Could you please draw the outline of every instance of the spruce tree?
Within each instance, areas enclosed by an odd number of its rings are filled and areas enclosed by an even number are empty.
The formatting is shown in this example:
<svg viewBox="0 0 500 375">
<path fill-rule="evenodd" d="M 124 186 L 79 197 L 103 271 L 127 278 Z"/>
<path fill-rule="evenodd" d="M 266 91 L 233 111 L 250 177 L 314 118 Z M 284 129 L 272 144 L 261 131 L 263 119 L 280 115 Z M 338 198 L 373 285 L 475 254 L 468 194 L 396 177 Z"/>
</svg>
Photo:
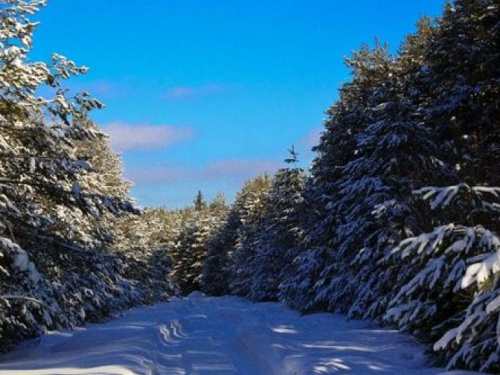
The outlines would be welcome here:
<svg viewBox="0 0 500 375">
<path fill-rule="evenodd" d="M 265 228 L 261 219 L 267 209 L 266 202 L 266 196 L 268 193 L 273 180 L 266 174 L 254 178 L 246 182 L 238 196 L 234 205 L 238 211 L 238 215 L 241 223 L 237 230 L 237 238 L 235 246 L 228 254 L 229 260 L 229 287 L 231 294 L 248 297 L 251 291 L 253 276 L 252 261 L 253 263 L 256 253 L 256 240 Z"/>
<path fill-rule="evenodd" d="M 429 186 L 415 192 L 431 202 L 433 228 L 400 244 L 394 260 L 405 270 L 396 290 L 400 291 L 392 298 L 386 318 L 411 331 L 435 340 L 443 336 L 434 346 L 448 363 L 448 367 L 465 367 L 498 372 L 499 342 L 494 338 L 498 334 L 499 308 L 495 301 L 498 296 L 498 235 L 499 231 L 497 166 L 498 98 L 496 94 L 500 87 L 498 64 L 499 22 L 500 10 L 495 1 L 458 1 L 448 5 L 424 54 L 425 64 L 422 76 L 429 88 L 420 110 L 425 116 L 426 123 L 437 134 L 445 160 L 455 167 L 456 178 L 450 186 Z M 400 262 L 402 257 L 411 261 Z"/>
<path fill-rule="evenodd" d="M 203 269 L 207 255 L 207 245 L 214 232 L 216 232 L 224 223 L 227 212 L 227 206 L 223 196 L 218 196 L 214 201 L 208 204 L 199 205 L 195 204 L 203 201 L 201 194 L 198 193 L 193 210 L 182 225 L 178 241 L 175 247 L 174 258 L 174 265 L 172 276 L 183 294 L 188 294 L 194 291 L 203 290 Z"/>
<path fill-rule="evenodd" d="M 297 244 L 303 232 L 301 225 L 301 207 L 303 200 L 302 194 L 305 181 L 305 175 L 303 169 L 295 167 L 280 169 L 274 176 L 272 185 L 264 200 L 266 209 L 260 219 L 261 230 L 254 243 L 255 253 L 251 266 L 253 270 L 252 281 L 249 298 L 255 301 L 276 301 L 280 292 L 295 287 L 290 282 L 292 269 L 290 265 L 293 261 Z M 298 155 L 293 147 L 289 150 L 290 156 L 284 161 L 292 166 L 298 162 Z"/>
<path fill-rule="evenodd" d="M 203 195 L 201 191 L 198 191 L 198 192 L 194 201 L 194 209 L 197 211 L 202 211 L 206 206 L 206 204 Z"/>
<path fill-rule="evenodd" d="M 65 85 L 65 79 L 86 73 L 88 68 L 80 67 L 63 56 L 54 53 L 49 64 L 31 61 L 28 57 L 32 47 L 32 35 L 38 24 L 29 20 L 46 2 L 42 0 L 22 1 L 11 0 L 0 2 L 0 209 L 0 350 L 5 350 L 23 338 L 36 336 L 44 328 L 56 329 L 77 325 L 89 320 L 96 320 L 139 302 L 133 292 L 133 284 L 123 277 L 121 257 L 103 253 L 104 247 L 110 242 L 110 232 L 98 224 L 101 217 L 136 211 L 125 190 L 114 190 L 103 185 L 98 165 L 91 165 L 96 158 L 82 150 L 82 145 L 98 143 L 105 136 L 87 119 L 89 110 L 102 107 L 101 103 L 84 92 L 71 95 Z"/>
</svg>

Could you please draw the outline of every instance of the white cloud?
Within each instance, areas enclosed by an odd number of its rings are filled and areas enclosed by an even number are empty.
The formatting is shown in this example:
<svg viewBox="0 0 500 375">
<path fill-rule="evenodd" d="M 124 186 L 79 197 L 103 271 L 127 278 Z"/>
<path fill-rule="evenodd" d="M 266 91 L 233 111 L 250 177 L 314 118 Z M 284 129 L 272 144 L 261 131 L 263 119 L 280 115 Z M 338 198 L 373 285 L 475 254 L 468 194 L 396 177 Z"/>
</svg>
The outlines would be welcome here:
<svg viewBox="0 0 500 375">
<path fill-rule="evenodd" d="M 162 96 L 165 99 L 186 99 L 200 96 L 224 93 L 230 89 L 230 86 L 215 83 L 199 86 L 184 86 L 174 87 L 166 91 Z"/>
<path fill-rule="evenodd" d="M 133 124 L 129 124 L 121 122 L 114 122 L 103 126 L 104 132 L 110 135 L 110 139 L 112 147 L 119 151 L 139 150 L 162 149 L 167 148 L 175 144 L 191 140 L 194 136 L 194 132 L 192 128 L 167 125 Z"/>
<path fill-rule="evenodd" d="M 256 160 L 228 159 L 226 160 L 218 161 L 211 163 L 200 169 L 179 168 L 170 166 L 135 169 L 128 170 L 125 176 L 137 184 L 148 184 L 165 182 L 169 182 L 167 183 L 199 180 L 201 185 L 204 181 L 227 180 L 237 183 L 241 183 L 247 179 L 266 172 L 273 173 L 277 171 L 283 164 L 268 160 Z"/>
<path fill-rule="evenodd" d="M 126 171 L 125 175 L 127 179 L 133 181 L 135 185 L 142 184 L 171 183 L 193 179 L 196 175 L 195 171 L 167 166 L 162 167 L 157 167 L 135 168 Z"/>
<path fill-rule="evenodd" d="M 248 177 L 267 172 L 273 173 L 282 166 L 280 163 L 268 160 L 253 160 L 231 159 L 215 162 L 206 167 L 203 173 L 205 177 L 213 178 L 230 176 L 235 177 Z"/>
<path fill-rule="evenodd" d="M 133 94 L 135 90 L 133 86 L 130 82 L 121 81 L 95 80 L 93 81 L 84 81 L 69 83 L 69 87 L 73 90 L 77 92 L 88 92 L 92 96 L 99 98 L 101 97 L 109 99 L 110 98 L 120 98 L 127 97 Z"/>
<path fill-rule="evenodd" d="M 321 135 L 324 130 L 324 128 L 314 128 L 308 133 L 306 135 L 299 139 L 298 144 L 299 146 L 304 147 L 310 149 L 315 146 L 319 144 L 319 142 Z"/>
</svg>

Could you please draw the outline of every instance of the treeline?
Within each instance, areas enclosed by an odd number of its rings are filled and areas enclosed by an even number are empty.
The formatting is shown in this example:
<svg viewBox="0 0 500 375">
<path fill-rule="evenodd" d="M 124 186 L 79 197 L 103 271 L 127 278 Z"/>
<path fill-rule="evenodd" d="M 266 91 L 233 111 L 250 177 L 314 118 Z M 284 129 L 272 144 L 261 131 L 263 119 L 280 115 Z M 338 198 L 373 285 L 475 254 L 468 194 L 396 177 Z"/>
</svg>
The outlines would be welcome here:
<svg viewBox="0 0 500 375">
<path fill-rule="evenodd" d="M 168 298 L 177 290 L 170 278 L 172 261 L 168 254 L 169 231 L 148 231 L 148 239 L 157 234 L 153 246 L 132 236 L 125 226 L 140 220 L 144 228 L 149 218 L 148 213 L 140 215 L 129 195 L 130 184 L 122 178 L 121 159 L 110 149 L 107 137 L 88 118 L 88 111 L 103 106 L 86 93 L 71 95 L 64 85 L 67 78 L 85 73 L 87 69 L 80 67 L 63 56 L 54 54 L 51 63 L 33 62 L 28 58 L 32 45 L 32 34 L 37 25 L 29 20 L 46 1 L 42 0 L 23 1 L 0 0 L 0 351 L 8 350 L 21 340 L 34 337 L 48 329 L 60 329 L 102 319 L 132 306 Z"/>
<path fill-rule="evenodd" d="M 386 46 L 377 43 L 373 48 L 365 46 L 345 62 L 351 69 L 351 80 L 340 88 L 340 98 L 330 109 L 312 167 L 307 173 L 293 165 L 281 170 L 274 176 L 259 176 L 247 182 L 217 228 L 206 241 L 206 257 L 201 275 L 201 290 L 213 295 L 234 294 L 256 301 L 281 301 L 302 312 L 337 311 L 354 318 L 365 318 L 396 326 L 433 345 L 439 364 L 498 373 L 500 368 L 500 6 L 497 0 L 457 0 L 445 6 L 443 16 L 438 19 L 422 18 L 415 34 L 408 36 L 396 54 L 391 54 Z M 296 161 L 293 152 L 288 162 Z M 197 254 L 194 264 L 204 255 Z"/>
</svg>

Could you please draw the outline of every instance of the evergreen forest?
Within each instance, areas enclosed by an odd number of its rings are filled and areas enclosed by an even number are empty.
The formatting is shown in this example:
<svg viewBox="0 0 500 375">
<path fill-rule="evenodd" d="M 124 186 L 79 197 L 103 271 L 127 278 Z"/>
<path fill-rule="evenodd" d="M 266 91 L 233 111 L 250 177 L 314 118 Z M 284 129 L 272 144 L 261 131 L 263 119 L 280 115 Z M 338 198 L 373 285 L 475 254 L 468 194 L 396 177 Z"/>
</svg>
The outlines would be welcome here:
<svg viewBox="0 0 500 375">
<path fill-rule="evenodd" d="M 246 182 L 231 204 L 221 195 L 208 202 L 200 191 L 190 206 L 182 209 L 138 208 L 130 192 L 131 183 L 124 178 L 121 156 L 112 149 L 108 137 L 91 118 L 91 112 L 104 106 L 88 93 L 68 91 L 67 80 L 88 71 L 58 53 L 47 63 L 28 58 L 37 24 L 31 20 L 46 0 L 0 0 L 0 350 L 4 352 L 47 331 L 75 327 L 113 317 L 132 307 L 163 301 L 197 291 L 213 296 L 236 295 L 255 302 L 279 301 L 304 314 L 316 312 L 338 312 L 354 319 L 366 319 L 410 333 L 428 346 L 430 356 L 442 367 L 500 373 L 500 4 L 498 0 L 454 0 L 446 5 L 439 19 L 420 18 L 415 33 L 408 35 L 395 54 L 381 42 L 364 46 L 344 60 L 352 76 L 339 90 L 339 98 L 327 111 L 323 131 L 310 168 L 299 168 L 297 152 L 291 148 L 284 167 L 273 175 L 258 175 Z"/>
</svg>

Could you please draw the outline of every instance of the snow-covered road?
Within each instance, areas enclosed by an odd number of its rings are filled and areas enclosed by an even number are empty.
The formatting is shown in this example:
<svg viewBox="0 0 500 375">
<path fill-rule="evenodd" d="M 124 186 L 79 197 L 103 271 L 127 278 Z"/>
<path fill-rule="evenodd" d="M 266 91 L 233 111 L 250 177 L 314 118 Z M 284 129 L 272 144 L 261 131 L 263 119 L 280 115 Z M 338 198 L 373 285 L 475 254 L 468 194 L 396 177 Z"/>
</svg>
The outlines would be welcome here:
<svg viewBox="0 0 500 375">
<path fill-rule="evenodd" d="M 378 329 L 366 322 L 347 322 L 343 317 L 329 314 L 316 314 L 303 317 L 280 304 L 268 303 L 255 304 L 233 297 L 209 298 L 194 294 L 185 299 L 133 310 L 122 317 L 100 325 L 90 325 L 72 332 L 52 333 L 46 336 L 36 345 L 29 346 L 0 358 L 0 375 L 63 375 L 67 374 L 90 375 L 132 374 L 165 375 L 190 374 L 233 375 L 376 374 L 420 375 L 441 374 L 444 370 L 426 368 L 422 348 L 411 338 L 393 331 Z M 466 374 L 458 371 L 453 374 Z"/>
</svg>

